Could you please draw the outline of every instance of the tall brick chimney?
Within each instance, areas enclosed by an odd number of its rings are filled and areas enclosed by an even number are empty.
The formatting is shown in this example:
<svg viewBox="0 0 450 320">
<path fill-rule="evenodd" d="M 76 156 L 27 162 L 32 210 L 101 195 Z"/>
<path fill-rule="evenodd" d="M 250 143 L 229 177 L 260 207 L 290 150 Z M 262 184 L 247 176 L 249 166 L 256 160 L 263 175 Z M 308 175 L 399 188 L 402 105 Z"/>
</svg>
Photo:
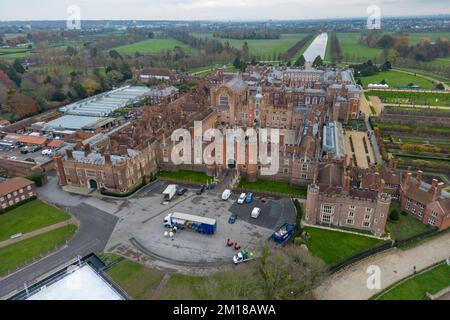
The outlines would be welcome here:
<svg viewBox="0 0 450 320">
<path fill-rule="evenodd" d="M 84 152 L 85 156 L 89 155 L 91 152 L 91 147 L 89 143 L 88 143 L 84 145 Z"/>
<path fill-rule="evenodd" d="M 74 159 L 73 156 L 73 150 L 71 149 L 66 149 L 66 153 L 67 157 L 69 160 L 73 160 Z"/>
<path fill-rule="evenodd" d="M 423 171 L 419 170 L 418 169 L 416 176 L 416 181 L 417 185 L 420 185 L 422 181 L 423 177 Z"/>
<path fill-rule="evenodd" d="M 407 172 L 403 180 L 403 185 L 402 185 L 404 190 L 405 190 L 409 189 L 409 185 L 411 180 L 412 174 L 411 172 Z"/>
<path fill-rule="evenodd" d="M 110 164 L 108 165 L 112 164 L 111 158 L 111 154 L 109 152 L 105 152 L 104 154 L 105 164 Z"/>
</svg>

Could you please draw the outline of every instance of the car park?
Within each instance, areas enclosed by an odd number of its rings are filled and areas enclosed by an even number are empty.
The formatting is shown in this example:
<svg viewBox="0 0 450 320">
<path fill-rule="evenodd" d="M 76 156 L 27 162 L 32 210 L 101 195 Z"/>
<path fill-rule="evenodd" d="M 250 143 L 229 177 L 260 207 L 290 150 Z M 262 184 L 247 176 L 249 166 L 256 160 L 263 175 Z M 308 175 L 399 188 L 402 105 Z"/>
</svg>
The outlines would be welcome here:
<svg viewBox="0 0 450 320">
<path fill-rule="evenodd" d="M 242 193 L 238 199 L 237 202 L 239 204 L 243 204 L 246 198 L 246 194 L 244 193 Z"/>
<path fill-rule="evenodd" d="M 227 200 L 230 198 L 231 194 L 231 190 L 227 189 L 222 193 L 222 200 L 226 201 Z"/>
<path fill-rule="evenodd" d="M 245 200 L 246 203 L 251 203 L 253 199 L 253 193 L 249 192 L 246 197 Z"/>
<path fill-rule="evenodd" d="M 256 207 L 252 210 L 251 217 L 251 218 L 256 219 L 258 218 L 261 212 L 261 208 Z"/>
</svg>

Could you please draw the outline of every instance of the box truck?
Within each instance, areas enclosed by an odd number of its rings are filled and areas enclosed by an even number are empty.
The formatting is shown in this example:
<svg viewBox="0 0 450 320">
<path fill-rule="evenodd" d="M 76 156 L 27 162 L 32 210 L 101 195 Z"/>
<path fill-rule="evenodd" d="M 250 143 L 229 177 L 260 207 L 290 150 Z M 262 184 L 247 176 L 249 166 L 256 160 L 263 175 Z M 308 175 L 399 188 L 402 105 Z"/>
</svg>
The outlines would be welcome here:
<svg viewBox="0 0 450 320">
<path fill-rule="evenodd" d="M 217 224 L 215 219 L 203 217 L 187 214 L 176 212 L 169 214 L 164 218 L 164 226 L 171 228 L 176 227 L 180 229 L 190 229 L 196 231 L 200 233 L 210 234 L 214 234 L 216 230 Z"/>
</svg>

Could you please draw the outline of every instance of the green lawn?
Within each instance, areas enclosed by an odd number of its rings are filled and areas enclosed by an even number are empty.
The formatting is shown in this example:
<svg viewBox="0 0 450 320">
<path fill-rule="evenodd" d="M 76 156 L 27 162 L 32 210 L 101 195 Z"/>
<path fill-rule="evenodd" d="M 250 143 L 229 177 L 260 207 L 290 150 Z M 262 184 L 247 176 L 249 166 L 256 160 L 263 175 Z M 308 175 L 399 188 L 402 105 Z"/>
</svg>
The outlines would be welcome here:
<svg viewBox="0 0 450 320">
<path fill-rule="evenodd" d="M 121 261 L 106 272 L 112 279 L 134 299 L 153 299 L 176 300 L 233 299 L 262 299 L 262 294 L 251 280 L 249 274 L 252 270 L 249 263 L 245 266 L 241 267 L 238 272 L 223 272 L 210 276 L 191 276 L 179 274 L 172 274 L 168 282 L 161 290 L 158 296 L 156 291 L 164 275 L 161 271 L 156 270 L 125 259 Z M 105 255 L 102 255 L 102 261 Z"/>
<path fill-rule="evenodd" d="M 399 86 L 407 86 L 411 83 L 418 85 L 422 87 L 427 89 L 431 89 L 435 88 L 435 84 L 430 80 L 424 78 L 418 75 L 414 75 L 392 70 L 385 72 L 381 72 L 375 75 L 366 77 L 360 77 L 362 83 L 365 88 L 370 84 L 379 84 L 383 80 L 392 88 Z"/>
<path fill-rule="evenodd" d="M 450 286 L 450 266 L 447 266 L 444 261 L 436 266 L 409 278 L 405 281 L 398 284 L 394 285 L 375 297 L 375 299 L 386 300 L 419 300 L 426 299 L 426 292 L 434 294 Z"/>
<path fill-rule="evenodd" d="M 352 62 L 352 60 L 362 61 L 365 59 L 373 59 L 379 56 L 382 52 L 382 50 L 377 48 L 371 48 L 358 43 L 361 37 L 361 33 L 355 32 L 357 33 L 339 33 L 337 34 L 341 47 L 343 57 L 346 62 Z M 346 60 L 351 60 L 347 61 Z"/>
<path fill-rule="evenodd" d="M 434 60 L 431 62 L 435 65 L 441 66 L 450 67 L 450 58 L 439 58 Z"/>
<path fill-rule="evenodd" d="M 239 188 L 245 189 L 250 191 L 259 192 L 267 192 L 280 193 L 288 195 L 297 196 L 306 196 L 307 192 L 306 187 L 293 187 L 288 184 L 290 183 L 273 181 L 258 180 L 255 182 L 250 182 L 242 178 L 239 184 Z"/>
<path fill-rule="evenodd" d="M 323 259 L 326 264 L 333 265 L 369 248 L 373 247 L 382 243 L 383 241 L 374 238 L 336 231 L 322 229 L 311 227 L 306 227 L 305 230 L 309 233 L 310 237 L 307 243 L 309 250 L 315 255 Z"/>
<path fill-rule="evenodd" d="M 196 53 L 197 50 L 181 42 L 174 39 L 148 39 L 146 40 L 127 45 L 113 48 L 122 54 L 133 54 L 137 52 L 145 54 L 146 53 L 158 53 L 165 50 L 171 50 L 178 46 L 186 52 L 191 53 Z"/>
<path fill-rule="evenodd" d="M 418 220 L 413 217 L 408 215 L 406 216 L 400 214 L 400 210 L 398 209 L 398 205 L 394 204 L 391 204 L 390 213 L 393 210 L 397 210 L 399 213 L 399 220 L 395 222 L 388 219 L 386 227 L 390 233 L 392 239 L 397 240 L 403 240 L 426 232 L 432 230 L 431 226 L 424 224 Z"/>
<path fill-rule="evenodd" d="M 9 239 L 8 238 L 12 235 L 19 233 L 26 233 L 70 219 L 70 215 L 52 206 L 46 204 L 39 200 L 33 200 L 3 214 L 0 214 L 0 241 Z"/>
<path fill-rule="evenodd" d="M 31 262 L 34 259 L 45 255 L 63 245 L 75 234 L 77 227 L 73 225 L 69 225 L 64 227 L 63 227 L 35 237 L 27 239 L 6 247 L 0 248 L 0 277 L 17 268 L 23 266 L 27 263 Z"/>
<path fill-rule="evenodd" d="M 194 183 L 205 184 L 210 181 L 211 181 L 212 178 L 206 175 L 206 173 L 193 171 L 184 170 L 181 170 L 177 171 L 160 171 L 157 175 L 157 177 L 164 178 L 168 179 L 181 180 Z"/>
<path fill-rule="evenodd" d="M 281 34 L 280 39 L 242 40 L 234 39 L 214 38 L 212 33 L 193 33 L 192 35 L 198 38 L 216 39 L 224 43 L 229 42 L 231 46 L 237 48 L 241 49 L 244 43 L 247 42 L 250 50 L 250 53 L 254 55 L 260 55 L 262 59 L 272 60 L 274 56 L 278 56 L 279 53 L 284 53 L 297 43 L 299 41 L 307 35 L 306 33 L 290 34 Z"/>
<path fill-rule="evenodd" d="M 132 261 L 124 259 L 107 271 L 107 274 L 117 283 L 134 299 L 147 300 L 152 299 L 156 290 L 164 275 L 162 272 L 155 269 L 149 269 L 142 265 Z"/>
</svg>

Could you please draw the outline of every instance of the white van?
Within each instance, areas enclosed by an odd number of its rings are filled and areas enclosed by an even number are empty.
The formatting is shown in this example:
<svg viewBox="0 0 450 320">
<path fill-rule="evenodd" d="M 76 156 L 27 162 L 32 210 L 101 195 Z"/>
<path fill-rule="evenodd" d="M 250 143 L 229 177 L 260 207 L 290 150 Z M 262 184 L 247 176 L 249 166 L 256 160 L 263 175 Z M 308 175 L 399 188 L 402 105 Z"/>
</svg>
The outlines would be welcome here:
<svg viewBox="0 0 450 320">
<path fill-rule="evenodd" d="M 226 201 L 227 200 L 230 198 L 231 194 L 231 190 L 227 189 L 222 193 L 222 200 Z"/>
<path fill-rule="evenodd" d="M 259 216 L 261 212 L 261 209 L 256 207 L 255 207 L 252 212 L 251 214 L 251 218 L 257 219 Z"/>
</svg>

